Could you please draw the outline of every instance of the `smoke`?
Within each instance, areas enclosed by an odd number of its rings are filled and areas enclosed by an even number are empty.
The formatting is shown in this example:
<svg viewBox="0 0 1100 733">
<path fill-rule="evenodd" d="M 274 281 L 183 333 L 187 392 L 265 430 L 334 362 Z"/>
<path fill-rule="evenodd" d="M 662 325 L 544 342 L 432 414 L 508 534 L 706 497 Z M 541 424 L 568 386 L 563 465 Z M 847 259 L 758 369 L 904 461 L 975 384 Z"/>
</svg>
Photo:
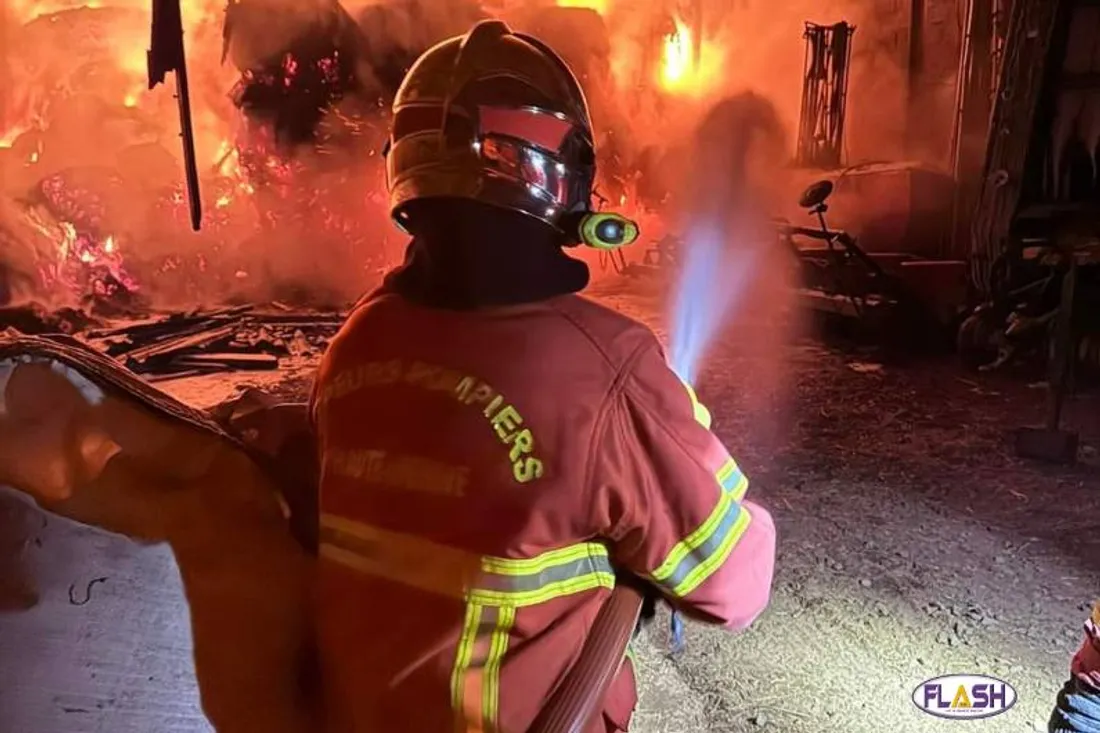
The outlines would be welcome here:
<svg viewBox="0 0 1100 733">
<path fill-rule="evenodd" d="M 365 62 L 360 70 L 382 97 L 389 97 L 395 92 L 405 72 L 421 53 L 442 40 L 465 32 L 479 20 L 489 17 L 476 0 L 376 0 L 372 2 L 349 2 L 345 5 L 364 35 L 366 46 Z"/>
<path fill-rule="evenodd" d="M 783 177 L 781 154 L 785 147 L 785 136 L 774 107 L 758 94 L 744 93 L 717 103 L 696 128 L 691 142 L 691 170 L 682 187 L 686 195 L 680 199 L 679 214 L 683 236 L 681 269 L 672 296 L 670 359 L 672 368 L 689 384 L 696 381 L 700 364 L 753 283 L 758 281 L 766 252 L 776 241 L 769 215 L 772 185 Z"/>
</svg>

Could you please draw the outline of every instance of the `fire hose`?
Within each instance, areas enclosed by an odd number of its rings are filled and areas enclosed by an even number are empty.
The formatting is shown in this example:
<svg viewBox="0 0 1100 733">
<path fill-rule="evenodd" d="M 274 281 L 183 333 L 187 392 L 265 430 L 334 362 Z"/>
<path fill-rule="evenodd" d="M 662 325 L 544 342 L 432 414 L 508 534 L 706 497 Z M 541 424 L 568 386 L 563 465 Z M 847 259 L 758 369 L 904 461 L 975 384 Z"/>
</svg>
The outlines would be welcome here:
<svg viewBox="0 0 1100 733">
<path fill-rule="evenodd" d="M 633 583 L 618 583 L 609 598 L 600 609 L 577 660 L 564 680 L 543 709 L 528 733 L 583 733 L 593 717 L 601 713 L 604 698 L 610 685 L 618 673 L 639 618 L 644 598 L 643 594 Z"/>
<path fill-rule="evenodd" d="M 645 591 L 639 589 L 637 582 L 620 579 L 608 600 L 601 608 L 584 644 L 578 659 L 561 685 L 554 693 L 528 733 L 582 733 L 590 720 L 602 710 L 603 700 L 611 683 L 617 675 L 647 599 Z M 673 609 L 670 630 L 673 654 L 682 651 L 684 626 L 682 616 Z M 711 413 L 699 400 L 693 387 L 685 381 L 685 386 L 691 399 L 696 420 L 709 429 L 711 422 Z"/>
</svg>

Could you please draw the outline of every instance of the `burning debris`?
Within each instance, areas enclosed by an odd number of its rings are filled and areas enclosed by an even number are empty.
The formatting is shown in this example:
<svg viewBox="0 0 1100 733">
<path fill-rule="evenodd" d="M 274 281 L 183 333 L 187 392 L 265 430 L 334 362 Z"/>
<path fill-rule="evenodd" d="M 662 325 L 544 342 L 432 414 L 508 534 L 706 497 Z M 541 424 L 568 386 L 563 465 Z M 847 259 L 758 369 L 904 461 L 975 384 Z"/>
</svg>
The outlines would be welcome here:
<svg viewBox="0 0 1100 733">
<path fill-rule="evenodd" d="M 249 68 L 231 101 L 224 72 L 211 64 L 213 31 L 222 25 L 218 13 L 199 15 L 185 2 L 184 15 L 189 51 L 198 59 L 192 81 L 196 137 L 207 216 L 201 236 L 187 232 L 188 207 L 182 184 L 175 103 L 162 90 L 144 91 L 144 55 L 150 20 L 146 12 L 123 8 L 62 8 L 8 32 L 18 64 L 2 49 L 0 62 L 11 61 L 15 95 L 6 87 L 0 129 L 0 259 L 5 263 L 4 299 L 80 306 L 114 315 L 137 315 L 151 307 L 223 301 L 236 296 L 265 301 L 278 292 L 301 291 L 303 281 L 317 281 L 321 297 L 345 302 L 373 284 L 388 255 L 377 236 L 385 212 L 361 194 L 375 170 L 384 124 L 371 126 L 345 104 L 347 93 L 357 88 L 351 73 L 354 22 L 341 10 L 336 14 L 342 34 L 335 44 L 301 42 L 279 57 L 279 77 Z M 231 12 L 234 44 L 248 16 Z M 269 82 L 277 82 L 282 94 L 272 96 Z M 317 247 L 326 247 L 327 257 L 316 258 Z M 70 48 L 71 55 L 56 54 L 60 47 Z M 372 100 L 369 113 L 380 118 Z"/>
<path fill-rule="evenodd" d="M 318 354 L 343 321 L 343 313 L 260 312 L 252 306 L 239 306 L 219 310 L 181 314 L 113 328 L 88 331 L 85 336 L 88 342 L 120 361 L 132 371 L 155 381 L 220 372 L 270 370 L 278 368 L 281 357 L 300 357 Z"/>
<path fill-rule="evenodd" d="M 75 338 L 114 358 L 133 372 L 155 381 L 231 371 L 264 371 L 277 369 L 285 358 L 306 358 L 318 356 L 345 318 L 343 312 L 299 312 L 276 302 L 265 309 L 250 305 L 174 314 L 125 322 L 95 317 L 82 310 L 67 308 L 49 310 L 37 305 L 0 307 L 0 333 L 7 331 L 61 339 Z"/>
</svg>

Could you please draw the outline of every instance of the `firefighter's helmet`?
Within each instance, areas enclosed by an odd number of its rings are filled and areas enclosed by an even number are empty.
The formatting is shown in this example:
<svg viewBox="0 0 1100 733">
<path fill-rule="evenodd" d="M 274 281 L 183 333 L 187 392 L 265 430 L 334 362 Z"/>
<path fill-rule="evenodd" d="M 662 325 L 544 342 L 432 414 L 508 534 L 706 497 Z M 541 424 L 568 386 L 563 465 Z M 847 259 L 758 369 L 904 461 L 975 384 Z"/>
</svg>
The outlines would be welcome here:
<svg viewBox="0 0 1100 733">
<path fill-rule="evenodd" d="M 563 60 L 537 38 L 514 32 L 500 20 L 481 21 L 465 35 L 444 41 L 425 52 L 410 69 L 395 97 L 390 139 L 387 145 L 387 178 L 393 218 L 404 230 L 414 229 L 409 203 L 443 196 L 471 199 L 526 214 L 580 239 L 578 223 L 591 213 L 596 157 L 588 105 L 578 81 Z"/>
</svg>

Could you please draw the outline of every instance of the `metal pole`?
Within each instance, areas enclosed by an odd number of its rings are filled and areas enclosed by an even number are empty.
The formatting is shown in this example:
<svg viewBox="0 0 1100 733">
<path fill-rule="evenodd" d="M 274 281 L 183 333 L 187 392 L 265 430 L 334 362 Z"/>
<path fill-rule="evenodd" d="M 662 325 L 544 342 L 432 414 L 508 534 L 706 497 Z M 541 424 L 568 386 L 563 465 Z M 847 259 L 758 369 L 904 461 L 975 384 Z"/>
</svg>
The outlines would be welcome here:
<svg viewBox="0 0 1100 733">
<path fill-rule="evenodd" d="M 1048 390 L 1048 406 L 1046 427 L 1048 431 L 1055 432 L 1059 430 L 1069 379 L 1071 361 L 1073 357 L 1073 311 L 1075 302 L 1077 277 L 1077 254 L 1071 240 L 1065 251 L 1069 261 L 1067 270 L 1063 278 L 1060 305 L 1055 324 L 1049 365 Z"/>
</svg>

